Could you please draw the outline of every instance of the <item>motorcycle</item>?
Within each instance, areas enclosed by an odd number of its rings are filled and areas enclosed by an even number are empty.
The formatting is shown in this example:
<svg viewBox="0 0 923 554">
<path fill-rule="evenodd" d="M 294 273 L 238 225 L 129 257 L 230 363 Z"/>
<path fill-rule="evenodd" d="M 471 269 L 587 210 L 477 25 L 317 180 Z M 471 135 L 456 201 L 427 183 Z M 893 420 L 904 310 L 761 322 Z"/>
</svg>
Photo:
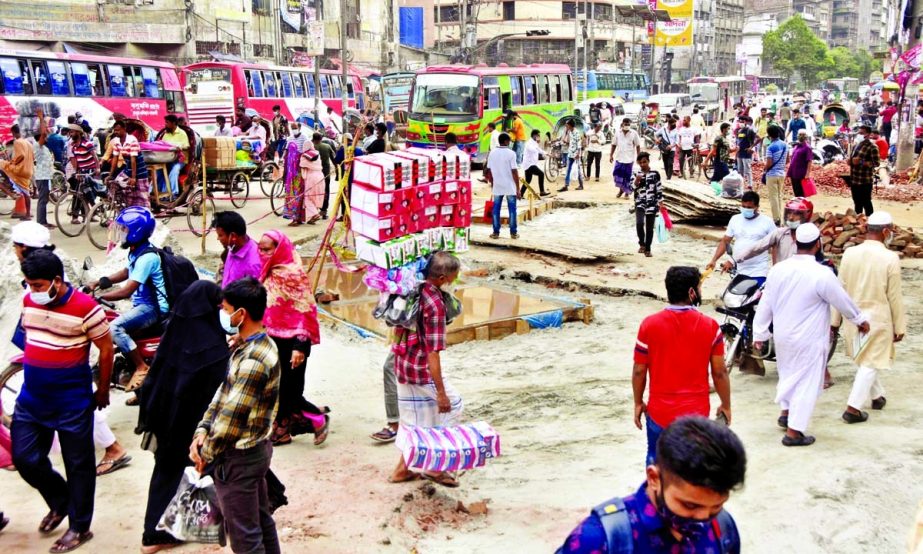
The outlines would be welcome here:
<svg viewBox="0 0 923 554">
<path fill-rule="evenodd" d="M 815 160 L 820 158 L 822 165 L 827 165 L 835 161 L 841 161 L 845 159 L 845 153 L 840 144 L 836 140 L 824 139 L 819 139 L 814 147 L 814 154 Z"/>
</svg>

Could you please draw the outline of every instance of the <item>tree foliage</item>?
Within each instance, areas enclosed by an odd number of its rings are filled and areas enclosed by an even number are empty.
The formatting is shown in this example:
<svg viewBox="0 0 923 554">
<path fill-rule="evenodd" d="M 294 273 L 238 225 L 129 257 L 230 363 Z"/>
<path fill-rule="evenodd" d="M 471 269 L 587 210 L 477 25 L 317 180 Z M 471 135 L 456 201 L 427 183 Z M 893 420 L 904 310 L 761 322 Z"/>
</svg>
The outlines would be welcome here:
<svg viewBox="0 0 923 554">
<path fill-rule="evenodd" d="M 804 86 L 813 86 L 828 79 L 848 77 L 854 77 L 865 82 L 877 64 L 868 51 L 862 50 L 854 52 L 844 47 L 829 48 L 810 29 L 800 15 L 796 14 L 781 24 L 776 30 L 763 34 L 763 59 L 773 66 L 774 72 L 791 79 L 797 72 Z"/>
</svg>

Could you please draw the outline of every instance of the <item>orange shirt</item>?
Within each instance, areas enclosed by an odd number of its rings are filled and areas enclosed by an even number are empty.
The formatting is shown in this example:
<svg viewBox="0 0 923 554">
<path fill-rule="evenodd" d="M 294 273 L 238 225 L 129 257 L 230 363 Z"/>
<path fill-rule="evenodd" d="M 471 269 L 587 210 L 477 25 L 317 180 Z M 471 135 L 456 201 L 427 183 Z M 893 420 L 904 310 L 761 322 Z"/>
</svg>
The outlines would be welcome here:
<svg viewBox="0 0 923 554">
<path fill-rule="evenodd" d="M 513 135 L 513 140 L 518 141 L 526 141 L 527 139 L 526 131 L 525 126 L 521 118 L 516 118 L 513 122 L 513 129 L 512 127 Z"/>
</svg>

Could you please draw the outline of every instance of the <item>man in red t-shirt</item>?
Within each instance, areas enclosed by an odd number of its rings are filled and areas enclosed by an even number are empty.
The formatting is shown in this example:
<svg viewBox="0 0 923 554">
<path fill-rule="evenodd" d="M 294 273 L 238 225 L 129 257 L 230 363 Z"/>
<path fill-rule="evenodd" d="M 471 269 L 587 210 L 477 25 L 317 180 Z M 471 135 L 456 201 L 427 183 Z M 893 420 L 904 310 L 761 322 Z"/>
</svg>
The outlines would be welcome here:
<svg viewBox="0 0 923 554">
<path fill-rule="evenodd" d="M 724 346 L 723 335 L 717 321 L 701 313 L 694 307 L 701 303 L 700 272 L 695 267 L 675 266 L 669 269 L 666 276 L 666 287 L 670 305 L 663 310 L 644 319 L 639 330 L 635 349 L 632 381 L 635 407 L 634 420 L 638 429 L 642 429 L 641 416 L 646 413 L 648 445 L 646 465 L 654 464 L 656 444 L 662 430 L 681 416 L 692 415 L 709 416 L 709 365 L 713 383 L 721 402 L 716 414 L 724 417 L 729 425 L 731 420 L 730 384 L 724 361 Z M 650 375 L 650 390 L 647 404 L 642 400 Z"/>
</svg>

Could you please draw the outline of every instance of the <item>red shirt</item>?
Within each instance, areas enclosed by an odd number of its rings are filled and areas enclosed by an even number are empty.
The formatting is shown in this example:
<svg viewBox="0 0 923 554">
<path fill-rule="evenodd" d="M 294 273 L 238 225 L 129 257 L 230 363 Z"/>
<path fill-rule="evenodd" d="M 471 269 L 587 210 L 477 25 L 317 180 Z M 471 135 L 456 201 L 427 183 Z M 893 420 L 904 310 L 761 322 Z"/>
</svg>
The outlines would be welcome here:
<svg viewBox="0 0 923 554">
<path fill-rule="evenodd" d="M 894 106 L 889 106 L 880 112 L 882 119 L 882 123 L 891 123 L 892 120 L 898 109 Z"/>
<path fill-rule="evenodd" d="M 433 383 L 428 364 L 428 354 L 446 349 L 446 313 L 444 301 L 438 288 L 426 281 L 420 289 L 420 324 L 418 330 L 411 331 L 400 328 L 397 341 L 393 346 L 395 371 L 398 382 L 403 384 L 422 385 Z"/>
<path fill-rule="evenodd" d="M 688 415 L 709 416 L 709 369 L 711 356 L 724 356 L 723 335 L 717 322 L 692 307 L 669 306 L 665 309 L 644 319 L 640 327 L 636 343 L 634 359 L 635 363 L 647 365 L 650 383 L 648 399 L 648 414 L 658 425 L 665 427 L 681 416 Z"/>
<path fill-rule="evenodd" d="M 886 141 L 884 137 L 880 137 L 876 142 L 879 152 L 880 159 L 887 159 L 889 154 L 889 145 L 887 141 Z"/>
</svg>

